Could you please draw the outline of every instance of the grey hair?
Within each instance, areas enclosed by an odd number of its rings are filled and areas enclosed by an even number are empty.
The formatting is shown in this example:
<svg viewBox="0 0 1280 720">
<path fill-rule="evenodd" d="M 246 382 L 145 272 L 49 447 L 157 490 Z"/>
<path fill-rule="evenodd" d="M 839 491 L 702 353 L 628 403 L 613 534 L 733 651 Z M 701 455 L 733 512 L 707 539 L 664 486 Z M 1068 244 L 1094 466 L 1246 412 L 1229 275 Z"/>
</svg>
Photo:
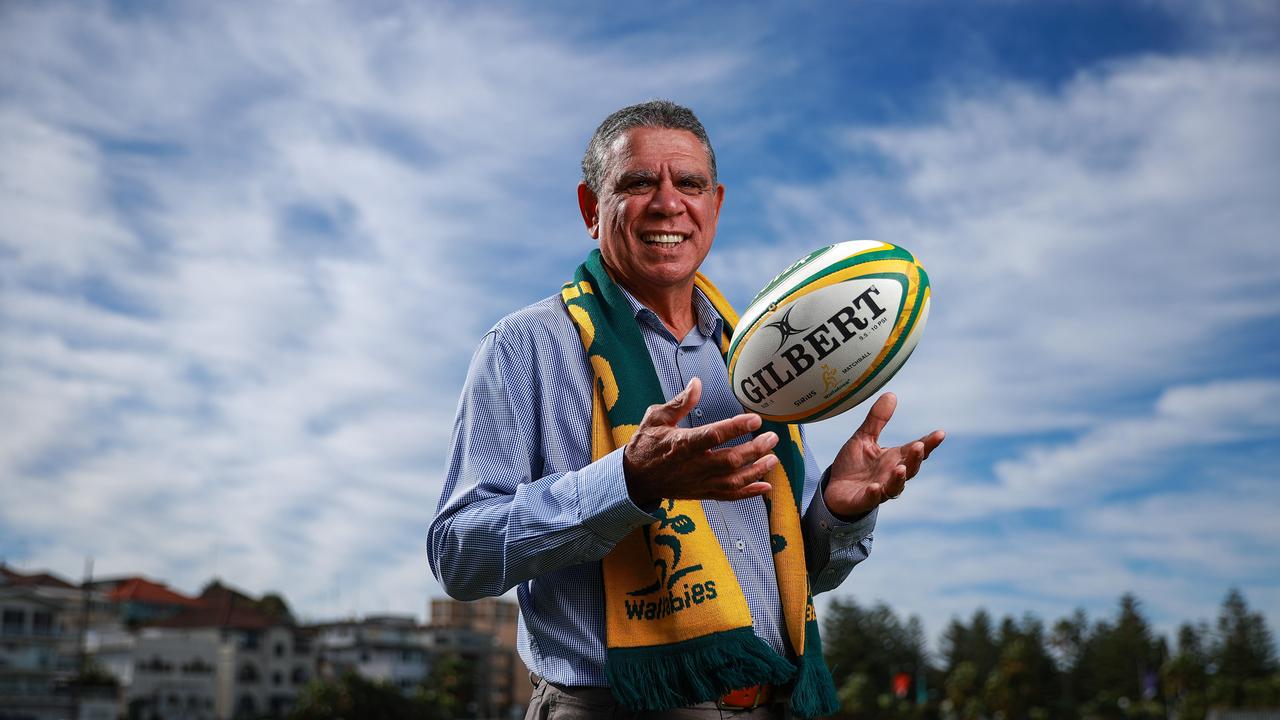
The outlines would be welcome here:
<svg viewBox="0 0 1280 720">
<path fill-rule="evenodd" d="M 583 181 L 594 193 L 599 194 L 603 185 L 609 149 L 617 138 L 629 130 L 639 127 L 651 127 L 684 130 L 690 132 L 697 137 L 706 152 L 713 186 L 718 181 L 715 154 L 704 127 L 693 112 L 689 109 L 667 100 L 652 100 L 647 102 L 624 107 L 608 116 L 598 127 L 588 144 L 582 161 Z"/>
</svg>

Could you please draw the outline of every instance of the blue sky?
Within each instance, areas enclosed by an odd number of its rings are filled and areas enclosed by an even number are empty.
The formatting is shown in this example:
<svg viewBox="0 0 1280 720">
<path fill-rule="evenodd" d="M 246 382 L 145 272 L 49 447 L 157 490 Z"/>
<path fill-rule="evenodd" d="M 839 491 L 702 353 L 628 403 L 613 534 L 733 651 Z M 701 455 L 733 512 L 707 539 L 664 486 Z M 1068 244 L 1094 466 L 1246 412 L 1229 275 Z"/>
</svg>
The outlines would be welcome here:
<svg viewBox="0 0 1280 720">
<path fill-rule="evenodd" d="M 942 426 L 950 437 L 922 476 L 881 515 L 874 554 L 838 592 L 922 615 L 931 633 L 976 608 L 1055 619 L 1081 606 L 1097 618 L 1133 590 L 1159 625 L 1210 617 L 1233 585 L 1275 623 L 1280 619 L 1280 487 L 1280 139 L 1280 13 L 1271 2 L 878 2 L 717 5 L 682 1 L 585 10 L 576 4 L 11 2 L 0 5 L 0 415 L 0 558 L 74 577 L 90 555 L 99 574 L 143 573 L 192 592 L 215 573 L 254 592 L 281 590 L 307 618 L 390 611 L 423 614 L 426 597 L 440 593 L 424 562 L 424 531 L 435 506 L 457 391 L 478 338 L 503 314 L 552 293 L 591 247 L 575 206 L 578 161 L 591 130 L 613 108 L 657 96 L 691 105 L 709 128 L 728 190 L 718 238 L 705 269 L 740 307 L 778 270 L 815 246 L 872 237 L 909 247 L 928 268 L 937 294 L 921 347 L 891 385 L 902 401 L 886 439 L 901 442 Z M 816 451 L 826 461 L 859 420 L 851 415 L 809 427 Z"/>
</svg>

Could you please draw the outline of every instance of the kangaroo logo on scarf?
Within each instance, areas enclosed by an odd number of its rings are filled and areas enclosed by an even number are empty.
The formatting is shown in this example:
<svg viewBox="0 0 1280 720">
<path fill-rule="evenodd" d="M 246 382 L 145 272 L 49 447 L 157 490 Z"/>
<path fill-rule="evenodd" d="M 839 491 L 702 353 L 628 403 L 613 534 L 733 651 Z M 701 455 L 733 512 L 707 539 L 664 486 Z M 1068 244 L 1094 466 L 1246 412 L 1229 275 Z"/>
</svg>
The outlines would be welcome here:
<svg viewBox="0 0 1280 720">
<path fill-rule="evenodd" d="M 655 568 L 658 572 L 658 578 L 648 586 L 627 592 L 627 596 L 642 597 L 664 592 L 656 601 L 624 600 L 627 619 L 632 620 L 655 620 L 717 598 L 714 580 L 696 581 L 692 578 L 676 587 L 686 576 L 704 569 L 701 563 L 682 565 L 682 545 L 679 536 L 691 534 L 697 526 L 688 514 L 670 515 L 675 509 L 675 500 L 667 500 L 664 507 L 659 507 L 654 513 L 659 519 L 656 535 L 652 530 L 653 524 L 641 529 Z M 655 552 L 655 545 L 668 549 L 671 559 L 670 563 Z"/>
</svg>

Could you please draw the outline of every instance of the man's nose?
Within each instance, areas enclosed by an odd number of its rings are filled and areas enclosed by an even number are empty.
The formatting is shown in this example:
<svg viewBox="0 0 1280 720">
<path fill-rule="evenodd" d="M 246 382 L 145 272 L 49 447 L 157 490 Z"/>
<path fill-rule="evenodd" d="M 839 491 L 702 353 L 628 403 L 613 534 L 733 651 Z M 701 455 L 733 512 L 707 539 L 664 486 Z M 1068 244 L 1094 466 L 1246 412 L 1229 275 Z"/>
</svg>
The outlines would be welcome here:
<svg viewBox="0 0 1280 720">
<path fill-rule="evenodd" d="M 657 186 L 650 199 L 648 207 L 650 212 L 667 217 L 681 214 L 684 209 L 683 197 L 670 180 L 662 180 Z"/>
</svg>

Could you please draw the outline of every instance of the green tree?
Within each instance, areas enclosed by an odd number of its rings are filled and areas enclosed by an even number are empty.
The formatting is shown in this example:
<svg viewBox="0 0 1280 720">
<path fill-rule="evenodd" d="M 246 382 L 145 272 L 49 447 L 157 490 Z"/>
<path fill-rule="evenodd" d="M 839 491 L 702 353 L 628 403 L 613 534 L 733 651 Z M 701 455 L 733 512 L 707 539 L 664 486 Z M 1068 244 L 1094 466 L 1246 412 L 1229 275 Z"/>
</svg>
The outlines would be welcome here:
<svg viewBox="0 0 1280 720">
<path fill-rule="evenodd" d="M 912 696 L 900 700 L 893 695 L 892 678 L 898 673 L 929 672 L 923 627 L 917 617 L 904 624 L 887 605 L 880 604 L 866 610 L 852 600 L 832 600 L 825 618 L 823 630 L 825 656 L 830 667 L 846 711 L 858 713 L 858 718 L 892 718 L 911 717 L 919 711 Z"/>
<path fill-rule="evenodd" d="M 1277 673 L 1276 651 L 1272 635 L 1262 614 L 1250 612 L 1243 594 L 1237 589 L 1231 589 L 1224 600 L 1217 622 L 1217 634 L 1210 654 L 1212 665 L 1216 671 L 1210 683 L 1209 694 L 1211 703 L 1235 707 L 1258 707 L 1277 700 L 1272 691 L 1276 684 L 1273 676 Z"/>
<path fill-rule="evenodd" d="M 1131 594 L 1125 594 L 1121 599 L 1114 624 L 1101 621 L 1096 625 L 1086 648 L 1089 671 L 1085 675 L 1085 687 L 1092 691 L 1084 705 L 1085 711 L 1101 718 L 1128 718 L 1163 717 L 1156 674 L 1164 663 L 1165 650 L 1163 642 L 1157 640 L 1141 611 L 1140 602 Z"/>
<path fill-rule="evenodd" d="M 468 705 L 475 701 L 474 673 L 471 665 L 458 655 L 450 653 L 436 657 L 432 664 L 431 670 L 416 691 L 414 697 L 424 705 L 433 708 L 439 717 L 448 718 L 464 716 Z"/>
<path fill-rule="evenodd" d="M 357 720 L 365 718 L 383 720 L 420 720 L 444 716 L 428 714 L 430 710 L 403 695 L 398 688 L 387 682 L 368 680 L 353 672 L 347 672 L 336 682 L 328 683 L 318 680 L 313 681 L 302 694 L 290 715 L 290 720 Z"/>
<path fill-rule="evenodd" d="M 1041 622 L 1028 614 L 1020 624 L 1007 617 L 1002 621 L 998 642 L 999 656 L 996 666 L 988 676 L 985 691 L 988 708 L 1009 718 L 1049 717 L 1058 693 L 1057 672 L 1047 647 Z"/>
<path fill-rule="evenodd" d="M 1185 623 L 1178 630 L 1177 652 L 1166 662 L 1162 672 L 1163 691 L 1172 716 L 1178 720 L 1190 720 L 1203 718 L 1208 710 L 1207 699 L 1209 656 L 1205 641 L 1209 634 L 1208 626 Z"/>
<path fill-rule="evenodd" d="M 972 661 L 960 660 L 946 676 L 945 684 L 946 708 L 948 715 L 953 715 L 961 720 L 978 720 L 986 715 L 986 707 L 982 700 L 983 694 L 977 666 Z"/>
<path fill-rule="evenodd" d="M 1048 643 L 1054 658 L 1059 680 L 1059 698 L 1054 716 L 1065 718 L 1078 717 L 1081 698 L 1091 696 L 1087 691 L 1090 682 L 1088 661 L 1092 653 L 1090 623 L 1084 609 L 1078 609 L 1069 617 L 1061 619 L 1054 624 Z"/>
</svg>

